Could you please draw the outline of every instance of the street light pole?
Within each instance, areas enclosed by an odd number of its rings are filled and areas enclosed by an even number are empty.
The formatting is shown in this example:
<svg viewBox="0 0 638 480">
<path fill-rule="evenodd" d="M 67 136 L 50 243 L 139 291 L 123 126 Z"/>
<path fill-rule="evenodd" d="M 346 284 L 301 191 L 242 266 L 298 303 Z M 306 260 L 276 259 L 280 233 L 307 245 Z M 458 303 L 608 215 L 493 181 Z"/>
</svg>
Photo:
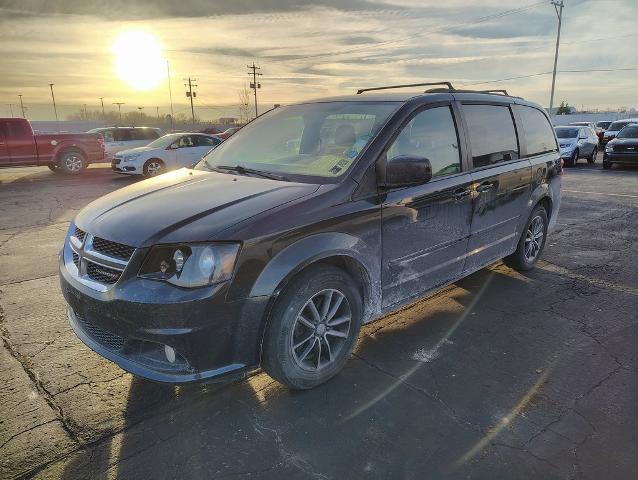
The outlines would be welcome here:
<svg viewBox="0 0 638 480">
<path fill-rule="evenodd" d="M 103 101 L 104 97 L 99 97 L 99 98 L 101 102 L 102 111 L 103 121 L 105 118 L 104 102 Z"/>
<path fill-rule="evenodd" d="M 170 68 L 168 59 L 166 59 L 167 71 L 168 84 L 169 90 L 170 112 L 170 117 L 171 131 L 175 130 L 174 129 L 173 109 L 172 94 L 171 86 L 170 73 Z"/>
<path fill-rule="evenodd" d="M 26 119 L 24 105 L 23 106 L 22 94 L 18 94 L 20 100 L 20 104 L 22 113 L 22 117 Z"/>
<path fill-rule="evenodd" d="M 555 87 L 555 83 L 557 68 L 558 53 L 559 51 L 560 37 L 562 22 L 562 17 L 563 9 L 564 5 L 563 0 L 552 0 L 551 3 L 555 8 L 558 19 L 558 26 L 555 53 L 553 72 L 552 81 L 550 101 L 549 114 L 551 118 L 553 108 Z"/>
<path fill-rule="evenodd" d="M 59 132 L 59 122 L 57 110 L 53 89 L 54 84 L 52 83 L 49 84 L 50 87 L 52 98 L 54 110 L 56 120 L 56 124 Z"/>
</svg>

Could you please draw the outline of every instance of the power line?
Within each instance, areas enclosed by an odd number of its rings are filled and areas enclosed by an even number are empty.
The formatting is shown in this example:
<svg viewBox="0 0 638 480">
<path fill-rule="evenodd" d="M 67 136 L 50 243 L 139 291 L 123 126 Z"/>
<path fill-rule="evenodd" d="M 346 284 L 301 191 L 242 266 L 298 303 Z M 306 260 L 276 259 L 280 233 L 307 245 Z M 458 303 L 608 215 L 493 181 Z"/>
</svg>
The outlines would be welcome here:
<svg viewBox="0 0 638 480">
<path fill-rule="evenodd" d="M 496 83 L 513 80 L 522 79 L 546 75 L 552 74 L 554 71 L 548 71 L 544 72 L 540 72 L 536 73 L 491 80 L 462 84 L 462 87 Z M 590 69 L 558 70 L 557 73 L 588 73 L 607 72 L 630 71 L 638 71 L 638 66 L 631 66 L 629 67 L 624 67 L 600 69 Z"/>
</svg>

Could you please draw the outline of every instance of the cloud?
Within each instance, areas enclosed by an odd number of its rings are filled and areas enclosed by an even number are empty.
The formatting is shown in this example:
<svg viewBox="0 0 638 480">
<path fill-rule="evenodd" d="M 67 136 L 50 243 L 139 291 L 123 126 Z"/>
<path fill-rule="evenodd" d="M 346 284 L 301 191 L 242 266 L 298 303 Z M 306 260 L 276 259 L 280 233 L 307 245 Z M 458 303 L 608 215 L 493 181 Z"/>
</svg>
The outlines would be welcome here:
<svg viewBox="0 0 638 480">
<path fill-rule="evenodd" d="M 122 20 L 160 18 L 218 16 L 222 15 L 282 12 L 293 11 L 322 6 L 344 11 L 378 10 L 388 7 L 384 4 L 365 0 L 231 0 L 193 0 L 185 1 L 163 0 L 111 0 L 107 2 L 95 0 L 1 0 L 0 7 L 14 15 L 92 15 L 104 18 Z M 395 9 L 401 8 L 394 5 Z"/>
</svg>

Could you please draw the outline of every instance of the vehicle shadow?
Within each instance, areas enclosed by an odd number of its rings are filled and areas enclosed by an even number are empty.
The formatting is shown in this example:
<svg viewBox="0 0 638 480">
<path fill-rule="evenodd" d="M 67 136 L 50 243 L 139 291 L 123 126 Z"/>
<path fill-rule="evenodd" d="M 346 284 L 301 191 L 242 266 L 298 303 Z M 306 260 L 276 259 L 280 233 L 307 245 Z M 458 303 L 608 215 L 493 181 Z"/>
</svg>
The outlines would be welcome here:
<svg viewBox="0 0 638 480">
<path fill-rule="evenodd" d="M 439 399 L 444 397 L 456 414 L 472 416 L 472 423 L 489 425 L 492 418 L 481 389 L 451 387 L 446 393 L 444 379 L 449 369 L 474 368 L 476 377 L 493 375 L 494 366 L 481 366 L 475 356 L 491 356 L 494 347 L 486 333 L 512 321 L 494 312 L 508 308 L 534 310 L 529 280 L 502 267 L 479 271 L 429 299 L 421 301 L 364 327 L 356 351 L 342 372 L 328 383 L 310 391 L 296 392 L 287 390 L 261 372 L 241 382 L 180 387 L 153 383 L 135 378 L 131 383 L 124 415 L 125 427 L 122 431 L 90 448 L 88 454 L 67 464 L 62 478 L 210 478 L 251 474 L 268 478 L 347 478 L 375 470 L 378 477 L 410 475 L 425 467 L 441 473 L 463 454 L 462 446 L 476 442 L 482 434 L 452 419 Z M 510 394 L 528 389 L 529 379 L 514 372 L 521 365 L 513 364 L 499 374 L 500 389 Z M 455 437 L 442 448 L 440 442 L 442 436 Z M 521 342 L 520 349 L 536 348 Z M 524 351 L 521 358 L 528 358 L 532 351 Z"/>
</svg>

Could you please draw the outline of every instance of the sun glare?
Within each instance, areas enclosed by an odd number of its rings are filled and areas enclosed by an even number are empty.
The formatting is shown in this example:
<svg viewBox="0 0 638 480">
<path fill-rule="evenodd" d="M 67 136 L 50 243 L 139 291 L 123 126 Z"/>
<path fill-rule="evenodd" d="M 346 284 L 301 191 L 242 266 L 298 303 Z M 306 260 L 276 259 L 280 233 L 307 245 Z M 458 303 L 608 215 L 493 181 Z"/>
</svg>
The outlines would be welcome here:
<svg viewBox="0 0 638 480">
<path fill-rule="evenodd" d="M 115 56 L 115 64 L 118 77 L 137 90 L 149 90 L 159 85 L 166 75 L 166 66 L 161 54 L 161 45 L 156 37 L 144 31 L 127 31 L 119 35 L 115 41 L 112 49 Z"/>
</svg>

